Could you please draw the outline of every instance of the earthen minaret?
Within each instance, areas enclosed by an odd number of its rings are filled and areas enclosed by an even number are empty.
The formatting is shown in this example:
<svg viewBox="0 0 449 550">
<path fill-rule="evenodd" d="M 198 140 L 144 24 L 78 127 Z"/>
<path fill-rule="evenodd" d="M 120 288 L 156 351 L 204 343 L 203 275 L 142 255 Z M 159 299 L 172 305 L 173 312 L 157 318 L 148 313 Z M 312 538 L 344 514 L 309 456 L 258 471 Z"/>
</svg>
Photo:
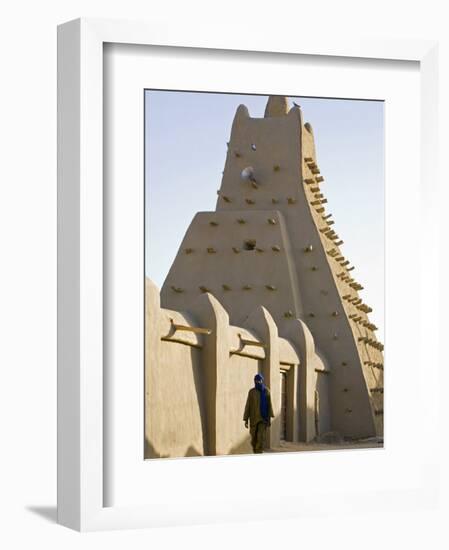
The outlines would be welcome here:
<svg viewBox="0 0 449 550">
<path fill-rule="evenodd" d="M 300 319 L 307 327 L 313 337 L 316 353 L 330 371 L 329 394 L 332 429 L 350 437 L 383 436 L 383 347 L 376 337 L 376 328 L 367 317 L 371 310 L 358 294 L 364 288 L 353 276 L 354 268 L 345 256 L 342 237 L 338 233 L 323 190 L 324 179 L 318 166 L 312 128 L 309 123 L 304 124 L 300 108 L 295 106 L 289 110 L 285 96 L 270 96 L 263 118 L 251 118 L 244 104 L 238 107 L 233 123 L 223 175 L 215 212 L 199 212 L 192 220 L 161 291 L 161 306 L 171 309 L 194 312 L 199 293 L 210 291 L 228 311 L 231 323 L 242 325 L 256 306 L 262 305 L 272 314 L 281 337 L 292 338 L 290 326 L 293 319 Z"/>
</svg>

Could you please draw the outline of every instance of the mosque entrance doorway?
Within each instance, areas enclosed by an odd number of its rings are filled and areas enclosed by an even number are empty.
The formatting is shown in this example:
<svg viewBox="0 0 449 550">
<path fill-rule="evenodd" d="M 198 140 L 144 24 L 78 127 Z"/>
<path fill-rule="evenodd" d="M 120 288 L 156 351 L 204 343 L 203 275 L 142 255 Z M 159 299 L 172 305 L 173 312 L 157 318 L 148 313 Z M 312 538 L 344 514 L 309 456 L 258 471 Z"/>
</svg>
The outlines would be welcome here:
<svg viewBox="0 0 449 550">
<path fill-rule="evenodd" d="M 281 392 L 281 404 L 280 433 L 280 440 L 284 442 L 287 438 L 287 371 L 281 370 L 280 374 L 281 376 L 281 382 L 280 386 Z"/>
</svg>

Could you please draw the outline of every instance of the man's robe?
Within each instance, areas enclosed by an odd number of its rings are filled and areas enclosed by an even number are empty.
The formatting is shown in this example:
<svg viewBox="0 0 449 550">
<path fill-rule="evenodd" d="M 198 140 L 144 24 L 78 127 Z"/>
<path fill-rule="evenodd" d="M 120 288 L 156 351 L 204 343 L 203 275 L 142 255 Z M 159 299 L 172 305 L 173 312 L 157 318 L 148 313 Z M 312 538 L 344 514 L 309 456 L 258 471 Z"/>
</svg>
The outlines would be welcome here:
<svg viewBox="0 0 449 550">
<path fill-rule="evenodd" d="M 245 408 L 243 419 L 245 421 L 249 420 L 250 424 L 251 442 L 254 452 L 262 453 L 265 441 L 266 429 L 271 423 L 271 420 L 274 416 L 272 405 L 270 392 L 268 388 L 265 387 L 268 409 L 268 419 L 264 419 L 261 414 L 260 408 L 261 392 L 255 388 L 251 388 L 249 391 Z"/>
</svg>

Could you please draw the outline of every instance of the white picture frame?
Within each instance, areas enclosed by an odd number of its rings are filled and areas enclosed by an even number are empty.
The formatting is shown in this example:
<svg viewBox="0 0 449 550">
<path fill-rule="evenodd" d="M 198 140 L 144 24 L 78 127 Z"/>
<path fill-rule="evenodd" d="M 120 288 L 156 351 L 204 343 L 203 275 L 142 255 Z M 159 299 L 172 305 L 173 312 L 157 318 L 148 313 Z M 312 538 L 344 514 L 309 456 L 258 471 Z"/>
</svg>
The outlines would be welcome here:
<svg viewBox="0 0 449 550">
<path fill-rule="evenodd" d="M 362 63 L 374 59 L 414 62 L 419 73 L 420 99 L 420 124 L 411 125 L 414 136 L 418 140 L 421 159 L 434 157 L 437 150 L 436 80 L 438 69 L 436 43 L 411 40 L 406 41 L 364 40 L 354 41 L 314 39 L 312 35 L 271 39 L 255 33 L 229 38 L 225 29 L 193 38 L 179 23 L 168 30 L 151 23 L 80 19 L 58 27 L 58 522 L 77 530 L 95 530 L 256 519 L 250 512 L 260 500 L 260 494 L 243 499 L 241 493 L 218 495 L 203 481 L 202 498 L 194 498 L 185 493 L 178 504 L 164 501 L 161 486 L 155 486 L 149 502 L 127 499 L 125 504 L 105 505 L 110 499 L 106 470 L 105 419 L 108 409 L 104 401 L 104 245 L 105 239 L 103 181 L 104 144 L 103 64 L 105 44 L 158 46 L 174 64 L 180 48 L 227 53 L 230 63 L 243 52 L 257 52 L 275 64 L 283 56 L 319 56 L 323 59 Z M 416 458 L 408 479 L 400 487 L 383 485 L 379 492 L 369 488 L 345 491 L 339 486 L 327 494 L 324 482 L 316 487 L 316 494 L 303 492 L 301 487 L 293 484 L 275 500 L 277 511 L 266 512 L 262 518 L 327 514 L 336 508 L 349 512 L 361 506 L 374 510 L 379 506 L 419 507 L 436 499 L 438 480 L 433 474 L 416 477 L 416 471 L 428 472 L 437 461 L 436 450 L 432 446 Z M 420 217 L 415 242 L 427 256 L 418 255 L 421 280 L 433 280 L 437 262 L 437 221 L 433 214 L 437 178 L 436 163 L 421 163 L 419 191 L 427 201 L 414 200 L 412 208 Z M 254 465 L 252 457 L 232 458 L 232 467 L 220 457 L 189 460 L 189 476 L 216 476 L 222 470 L 227 481 L 237 466 L 247 477 Z M 426 351 L 426 378 L 436 388 L 438 370 L 437 323 L 418 323 L 419 340 Z M 421 283 L 416 304 L 419 319 L 437 319 L 437 284 L 430 288 Z M 422 424 L 425 438 L 433 438 L 437 404 L 428 408 Z M 293 471 L 295 456 L 283 457 L 282 469 Z M 171 474 L 184 471 L 180 461 L 165 461 L 171 464 Z M 423 378 L 423 354 L 414 372 L 418 380 Z M 263 465 L 273 476 L 275 467 L 268 456 Z M 163 477 L 168 472 L 161 470 L 155 475 Z M 367 456 L 359 453 L 359 463 Z M 424 397 L 416 394 L 419 405 Z M 341 461 L 334 452 L 332 460 Z"/>
</svg>

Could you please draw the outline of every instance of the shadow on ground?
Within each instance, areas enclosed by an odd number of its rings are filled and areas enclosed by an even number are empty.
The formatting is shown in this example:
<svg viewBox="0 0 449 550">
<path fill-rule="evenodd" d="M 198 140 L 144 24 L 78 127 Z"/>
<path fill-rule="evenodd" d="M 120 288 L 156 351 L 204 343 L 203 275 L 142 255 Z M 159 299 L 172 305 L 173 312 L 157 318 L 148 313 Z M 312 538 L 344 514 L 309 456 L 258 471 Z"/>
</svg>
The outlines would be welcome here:
<svg viewBox="0 0 449 550">
<path fill-rule="evenodd" d="M 57 510 L 56 506 L 29 506 L 25 508 L 31 512 L 55 524 L 57 520 Z"/>
<path fill-rule="evenodd" d="M 383 448 L 383 440 L 377 440 L 373 439 L 360 440 L 356 441 L 346 441 L 339 443 L 319 443 L 315 442 L 305 443 L 296 443 L 285 441 L 281 441 L 280 445 L 265 451 L 268 452 L 292 452 L 311 451 L 334 450 L 362 449 L 377 448 Z"/>
</svg>

